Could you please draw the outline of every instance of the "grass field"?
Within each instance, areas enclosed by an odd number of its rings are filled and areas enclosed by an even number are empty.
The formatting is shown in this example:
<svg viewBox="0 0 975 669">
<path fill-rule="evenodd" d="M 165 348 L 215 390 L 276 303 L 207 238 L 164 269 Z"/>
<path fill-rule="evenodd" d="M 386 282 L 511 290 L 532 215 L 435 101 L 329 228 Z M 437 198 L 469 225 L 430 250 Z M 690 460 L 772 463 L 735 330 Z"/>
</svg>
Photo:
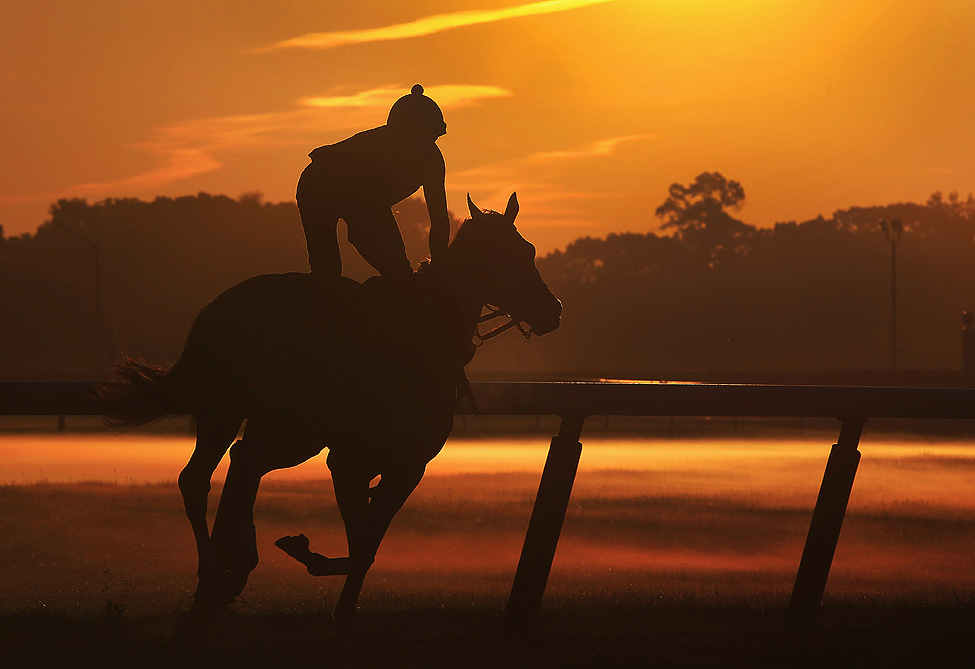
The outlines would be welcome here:
<svg viewBox="0 0 975 669">
<path fill-rule="evenodd" d="M 195 550 L 174 483 L 36 481 L 0 486 L 0 566 L 4 575 L 0 614 L 0 665 L 5 666 L 271 666 L 312 662 L 321 666 L 970 666 L 975 650 L 969 641 L 975 617 L 975 454 L 951 442 L 863 444 L 864 457 L 831 575 L 820 623 L 809 630 L 788 629 L 783 618 L 829 445 L 816 438 L 789 446 L 751 439 L 712 441 L 671 439 L 653 449 L 599 436 L 588 441 L 536 634 L 516 642 L 500 635 L 502 614 L 534 498 L 545 448 L 505 450 L 489 440 L 466 441 L 438 460 L 391 528 L 364 589 L 357 629 L 351 636 L 334 628 L 328 616 L 342 583 L 339 577 L 314 578 L 272 545 L 277 537 L 304 531 L 320 553 L 344 555 L 345 540 L 328 481 L 311 474 L 265 481 L 255 512 L 261 561 L 242 597 L 199 657 L 170 642 L 168 636 L 187 607 L 195 584 Z"/>
</svg>

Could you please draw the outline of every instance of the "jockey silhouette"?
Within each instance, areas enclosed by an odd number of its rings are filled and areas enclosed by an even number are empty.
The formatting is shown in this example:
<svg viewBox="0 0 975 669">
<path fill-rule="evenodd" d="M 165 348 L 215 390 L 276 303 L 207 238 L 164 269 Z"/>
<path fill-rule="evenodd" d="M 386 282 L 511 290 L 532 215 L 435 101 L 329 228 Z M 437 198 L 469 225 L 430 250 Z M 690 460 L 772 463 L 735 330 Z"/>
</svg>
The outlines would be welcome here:
<svg viewBox="0 0 975 669">
<path fill-rule="evenodd" d="M 438 104 L 423 94 L 423 88 L 418 84 L 392 106 L 385 125 L 358 133 L 338 143 L 315 148 L 309 155 L 312 161 L 302 172 L 297 185 L 296 199 L 306 239 L 310 267 L 313 275 L 340 276 L 342 268 L 336 228 L 339 217 L 346 222 L 349 240 L 365 260 L 384 276 L 409 276 L 413 271 L 391 207 L 422 188 L 431 223 L 429 241 L 431 261 L 435 263 L 447 249 L 449 226 L 444 183 L 445 163 L 436 141 L 447 129 Z"/>
</svg>

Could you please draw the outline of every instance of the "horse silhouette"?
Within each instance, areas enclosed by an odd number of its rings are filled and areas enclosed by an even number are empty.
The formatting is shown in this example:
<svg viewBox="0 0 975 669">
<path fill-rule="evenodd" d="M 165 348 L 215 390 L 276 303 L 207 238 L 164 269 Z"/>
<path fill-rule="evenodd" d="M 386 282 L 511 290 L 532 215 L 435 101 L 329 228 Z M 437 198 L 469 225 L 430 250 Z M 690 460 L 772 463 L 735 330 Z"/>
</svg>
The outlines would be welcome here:
<svg viewBox="0 0 975 669">
<path fill-rule="evenodd" d="M 422 478 L 426 464 L 440 452 L 452 428 L 457 397 L 469 388 L 462 368 L 474 354 L 473 340 L 485 304 L 497 307 L 487 315 L 506 314 L 527 333 L 544 334 L 559 327 L 562 306 L 541 278 L 534 263 L 535 249 L 516 231 L 517 197 L 512 193 L 504 213 L 479 211 L 467 196 L 471 217 L 461 226 L 444 256 L 408 281 L 376 277 L 361 284 L 349 279 L 294 273 L 253 277 L 223 292 L 198 314 L 179 360 L 168 370 L 132 360 L 116 369 L 116 377 L 99 388 L 107 423 L 120 427 L 134 427 L 168 415 L 192 414 L 197 424 L 196 448 L 177 480 L 199 552 L 198 585 L 190 614 L 209 619 L 236 599 L 258 562 L 253 509 L 261 477 L 270 471 L 303 463 L 327 446 L 335 498 L 346 529 L 349 557 L 329 558 L 310 552 L 305 535 L 281 538 L 277 545 L 307 565 L 309 573 L 347 575 L 334 615 L 338 622 L 351 622 L 364 578 L 392 519 Z M 205 515 L 212 473 L 229 447 L 231 461 L 211 532 Z M 246 418 L 242 439 L 233 442 Z"/>
</svg>

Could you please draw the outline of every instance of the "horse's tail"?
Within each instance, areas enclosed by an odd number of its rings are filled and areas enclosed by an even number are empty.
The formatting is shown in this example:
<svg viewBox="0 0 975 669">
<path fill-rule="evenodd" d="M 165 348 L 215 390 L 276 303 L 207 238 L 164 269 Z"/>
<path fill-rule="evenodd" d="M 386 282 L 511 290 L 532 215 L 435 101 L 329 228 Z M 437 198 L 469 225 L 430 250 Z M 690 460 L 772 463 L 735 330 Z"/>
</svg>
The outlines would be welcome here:
<svg viewBox="0 0 975 669">
<path fill-rule="evenodd" d="M 124 363 L 115 367 L 111 379 L 100 384 L 95 389 L 95 395 L 101 409 L 105 423 L 112 428 L 135 428 L 164 418 L 187 413 L 176 387 L 171 369 L 150 364 L 140 360 L 127 359 Z"/>
</svg>

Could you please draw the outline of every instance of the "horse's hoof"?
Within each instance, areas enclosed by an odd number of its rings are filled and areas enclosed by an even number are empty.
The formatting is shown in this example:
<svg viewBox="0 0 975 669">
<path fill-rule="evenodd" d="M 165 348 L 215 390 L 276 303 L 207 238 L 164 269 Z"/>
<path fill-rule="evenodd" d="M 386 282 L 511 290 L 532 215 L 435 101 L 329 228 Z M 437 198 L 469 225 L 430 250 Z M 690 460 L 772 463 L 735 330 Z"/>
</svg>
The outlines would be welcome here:
<svg viewBox="0 0 975 669">
<path fill-rule="evenodd" d="M 305 563 L 308 573 L 314 576 L 341 575 L 348 575 L 350 572 L 350 557 L 331 558 L 313 553 L 311 558 Z"/>
<path fill-rule="evenodd" d="M 287 536 L 279 538 L 275 543 L 276 546 L 288 554 L 298 559 L 295 554 L 301 555 L 309 551 L 309 547 L 310 543 L 308 538 L 303 533 L 295 536 Z"/>
<path fill-rule="evenodd" d="M 306 566 L 308 573 L 314 576 L 343 575 L 349 575 L 349 558 L 332 558 L 310 551 L 308 538 L 302 534 L 283 537 L 276 541 L 275 545 L 296 560 Z"/>
<path fill-rule="evenodd" d="M 336 625 L 341 630 L 350 630 L 353 626 L 356 611 L 355 608 L 348 610 L 337 608 L 332 611 L 332 618 Z"/>
<path fill-rule="evenodd" d="M 217 620 L 215 612 L 211 611 L 205 614 L 199 610 L 182 613 L 168 641 L 180 647 L 192 647 L 206 644 L 213 641 L 215 628 Z"/>
</svg>

